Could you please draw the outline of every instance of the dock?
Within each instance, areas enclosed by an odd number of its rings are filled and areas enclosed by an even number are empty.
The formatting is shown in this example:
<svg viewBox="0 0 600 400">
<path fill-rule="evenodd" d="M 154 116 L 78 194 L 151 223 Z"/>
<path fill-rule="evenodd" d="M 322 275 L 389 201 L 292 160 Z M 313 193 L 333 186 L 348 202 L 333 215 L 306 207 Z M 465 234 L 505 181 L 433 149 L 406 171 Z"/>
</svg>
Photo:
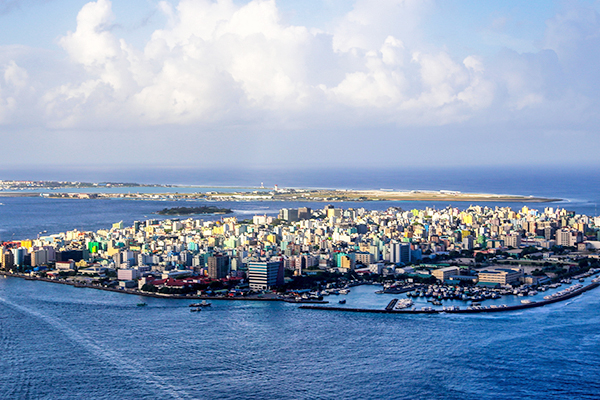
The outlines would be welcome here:
<svg viewBox="0 0 600 400">
<path fill-rule="evenodd" d="M 395 306 L 399 300 L 400 299 L 395 298 L 393 299 L 392 299 L 386 307 L 385 310 L 393 310 Z"/>
<path fill-rule="evenodd" d="M 300 309 L 319 310 L 333 311 L 356 312 L 386 314 L 439 314 L 443 313 L 456 314 L 466 314 L 515 311 L 539 307 L 567 300 L 580 295 L 590 290 L 597 288 L 600 284 L 595 282 L 559 297 L 526 304 L 493 308 L 467 309 L 455 309 L 451 310 L 437 309 L 426 309 L 394 310 L 393 308 L 399 299 L 394 299 L 387 305 L 385 309 L 372 309 L 356 308 L 336 307 L 312 305 L 304 305 L 299 307 Z"/>
</svg>

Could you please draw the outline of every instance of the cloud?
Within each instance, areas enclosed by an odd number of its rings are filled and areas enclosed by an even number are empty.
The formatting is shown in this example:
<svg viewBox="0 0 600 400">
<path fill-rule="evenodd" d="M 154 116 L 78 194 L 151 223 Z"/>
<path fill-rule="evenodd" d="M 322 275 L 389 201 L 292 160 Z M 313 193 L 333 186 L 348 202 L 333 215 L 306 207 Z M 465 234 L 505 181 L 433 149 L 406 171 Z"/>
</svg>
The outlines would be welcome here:
<svg viewBox="0 0 600 400">
<path fill-rule="evenodd" d="M 44 96 L 45 112 L 50 124 L 59 127 L 110 123 L 133 124 L 201 124 L 222 123 L 225 119 L 246 120 L 283 120 L 326 110 L 334 118 L 341 118 L 347 107 L 370 108 L 375 115 L 388 114 L 388 119 L 411 124 L 441 124 L 468 118 L 469 112 L 489 102 L 492 86 L 483 78 L 481 62 L 477 70 L 462 62 L 456 62 L 445 51 L 433 53 L 407 48 L 403 39 L 383 34 L 389 30 L 410 39 L 417 28 L 419 15 L 426 8 L 421 1 L 385 1 L 374 7 L 360 0 L 331 33 L 283 24 L 274 0 L 254 0 L 242 6 L 235 5 L 231 0 L 182 0 L 174 7 L 163 1 L 158 6 L 169 20 L 165 28 L 154 31 L 143 50 L 136 49 L 114 35 L 111 29 L 114 18 L 109 0 L 99 0 L 85 5 L 77 15 L 77 29 L 59 40 L 73 62 L 84 68 L 88 78 L 82 82 L 71 82 L 52 89 Z"/>
<path fill-rule="evenodd" d="M 35 63 L 22 61 L 17 54 L 0 58 L 5 80 L 0 83 L 0 124 L 36 123 L 54 129 L 126 129 L 132 127 L 183 126 L 204 129 L 222 128 L 279 131 L 292 129 L 389 125 L 396 127 L 432 127 L 474 121 L 534 121 L 542 125 L 559 121 L 573 121 L 572 113 L 581 119 L 598 103 L 598 94 L 592 90 L 599 81 L 595 74 L 598 55 L 598 14 L 568 10 L 548 21 L 544 49 L 537 52 L 521 53 L 507 48 L 492 58 L 474 54 L 458 57 L 425 41 L 423 31 L 428 15 L 435 12 L 435 2 L 415 0 L 356 1 L 352 10 L 336 19 L 328 31 L 291 25 L 283 21 L 275 0 L 253 0 L 242 4 L 229 0 L 181 0 L 174 5 L 165 1 L 158 3 L 158 11 L 166 17 L 165 25 L 153 31 L 142 48 L 137 48 L 118 35 L 119 31 L 114 28 L 119 16 L 114 14 L 110 0 L 96 0 L 83 5 L 77 16 L 75 29 L 58 39 L 58 43 L 68 58 L 68 68 L 56 62 L 53 74 L 36 70 Z"/>
<path fill-rule="evenodd" d="M 34 90 L 30 85 L 29 76 L 26 70 L 18 65 L 12 60 L 5 64 L 3 68 L 0 67 L 0 72 L 3 72 L 0 82 L 0 124 L 6 124 L 11 122 L 18 118 L 23 116 L 24 110 L 19 108 L 19 103 L 31 102 L 34 94 Z"/>
</svg>

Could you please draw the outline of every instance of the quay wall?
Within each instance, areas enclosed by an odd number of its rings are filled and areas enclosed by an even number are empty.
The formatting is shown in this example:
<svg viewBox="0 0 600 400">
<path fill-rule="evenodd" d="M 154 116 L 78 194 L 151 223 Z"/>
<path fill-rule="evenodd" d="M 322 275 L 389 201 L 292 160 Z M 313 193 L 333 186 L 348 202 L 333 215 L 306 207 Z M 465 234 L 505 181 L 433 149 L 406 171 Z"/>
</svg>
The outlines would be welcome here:
<svg viewBox="0 0 600 400">
<path fill-rule="evenodd" d="M 558 297 L 533 303 L 523 304 L 512 306 L 493 308 L 478 309 L 440 310 L 436 309 L 430 310 L 410 310 L 376 309 L 351 308 L 341 307 L 335 307 L 312 305 L 305 305 L 298 307 L 302 309 L 321 310 L 333 311 L 358 312 L 392 314 L 428 314 L 451 313 L 478 313 L 501 312 L 520 310 L 544 306 L 550 304 L 567 300 L 600 286 L 600 283 L 592 283 L 577 290 Z"/>
</svg>

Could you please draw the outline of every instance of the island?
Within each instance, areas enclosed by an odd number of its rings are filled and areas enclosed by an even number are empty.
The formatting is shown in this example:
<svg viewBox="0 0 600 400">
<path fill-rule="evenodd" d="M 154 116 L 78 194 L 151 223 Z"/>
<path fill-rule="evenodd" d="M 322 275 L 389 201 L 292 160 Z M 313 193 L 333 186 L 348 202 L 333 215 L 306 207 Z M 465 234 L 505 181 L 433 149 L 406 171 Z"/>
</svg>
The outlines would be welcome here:
<svg viewBox="0 0 600 400">
<path fill-rule="evenodd" d="M 364 207 L 342 208 L 329 204 L 321 209 L 306 207 L 284 208 L 276 215 L 258 214 L 243 220 L 230 216 L 210 220 L 169 218 L 134 221 L 130 227 L 120 222 L 94 232 L 74 230 L 31 239 L 6 241 L 0 244 L 0 275 L 157 298 L 197 300 L 244 300 L 323 304 L 325 296 L 338 296 L 333 306 L 314 306 L 301 308 L 307 310 L 391 313 L 470 313 L 512 311 L 539 307 L 570 299 L 600 286 L 600 219 L 561 208 L 547 207 L 535 209 L 525 205 L 519 208 L 474 205 L 461 209 L 454 206 L 405 210 L 399 207 L 390 207 L 384 210 L 370 210 Z M 167 214 L 223 212 L 232 211 L 208 207 L 177 207 L 161 211 Z M 387 296 L 387 307 L 382 300 L 365 306 L 363 294 L 370 292 L 374 296 Z"/>
<path fill-rule="evenodd" d="M 157 214 L 162 215 L 187 215 L 210 214 L 230 214 L 234 212 L 230 209 L 226 208 L 221 208 L 213 206 L 202 206 L 198 207 L 181 207 L 165 208 L 157 212 Z"/>
<path fill-rule="evenodd" d="M 561 201 L 561 199 L 533 196 L 502 194 L 466 193 L 445 190 L 429 191 L 350 190 L 330 189 L 296 189 L 252 190 L 240 188 L 240 191 L 228 192 L 211 191 L 186 193 L 177 192 L 173 193 L 110 193 L 104 192 L 90 193 L 69 193 L 63 192 L 41 193 L 42 197 L 50 198 L 77 199 L 113 199 L 136 200 L 165 201 L 190 201 L 197 200 L 220 201 L 282 201 L 305 202 L 360 202 L 383 201 L 432 201 L 465 202 L 510 202 L 533 203 L 547 203 Z M 34 196 L 41 195 L 38 193 L 27 193 Z"/>
</svg>

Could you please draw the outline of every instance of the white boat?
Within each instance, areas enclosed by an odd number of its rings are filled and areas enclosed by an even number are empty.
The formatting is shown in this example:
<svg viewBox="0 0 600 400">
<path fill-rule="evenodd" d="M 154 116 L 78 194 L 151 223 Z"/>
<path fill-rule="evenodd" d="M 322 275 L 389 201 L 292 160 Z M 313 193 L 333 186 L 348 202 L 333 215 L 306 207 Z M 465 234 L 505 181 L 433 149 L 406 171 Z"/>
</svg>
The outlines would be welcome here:
<svg viewBox="0 0 600 400">
<path fill-rule="evenodd" d="M 339 293 L 345 295 L 349 294 L 350 290 L 351 289 L 341 289 L 340 288 Z"/>
<path fill-rule="evenodd" d="M 398 301 L 394 307 L 394 309 L 403 309 L 408 308 L 413 306 L 413 301 L 409 298 L 405 299 L 398 300 Z"/>
</svg>

